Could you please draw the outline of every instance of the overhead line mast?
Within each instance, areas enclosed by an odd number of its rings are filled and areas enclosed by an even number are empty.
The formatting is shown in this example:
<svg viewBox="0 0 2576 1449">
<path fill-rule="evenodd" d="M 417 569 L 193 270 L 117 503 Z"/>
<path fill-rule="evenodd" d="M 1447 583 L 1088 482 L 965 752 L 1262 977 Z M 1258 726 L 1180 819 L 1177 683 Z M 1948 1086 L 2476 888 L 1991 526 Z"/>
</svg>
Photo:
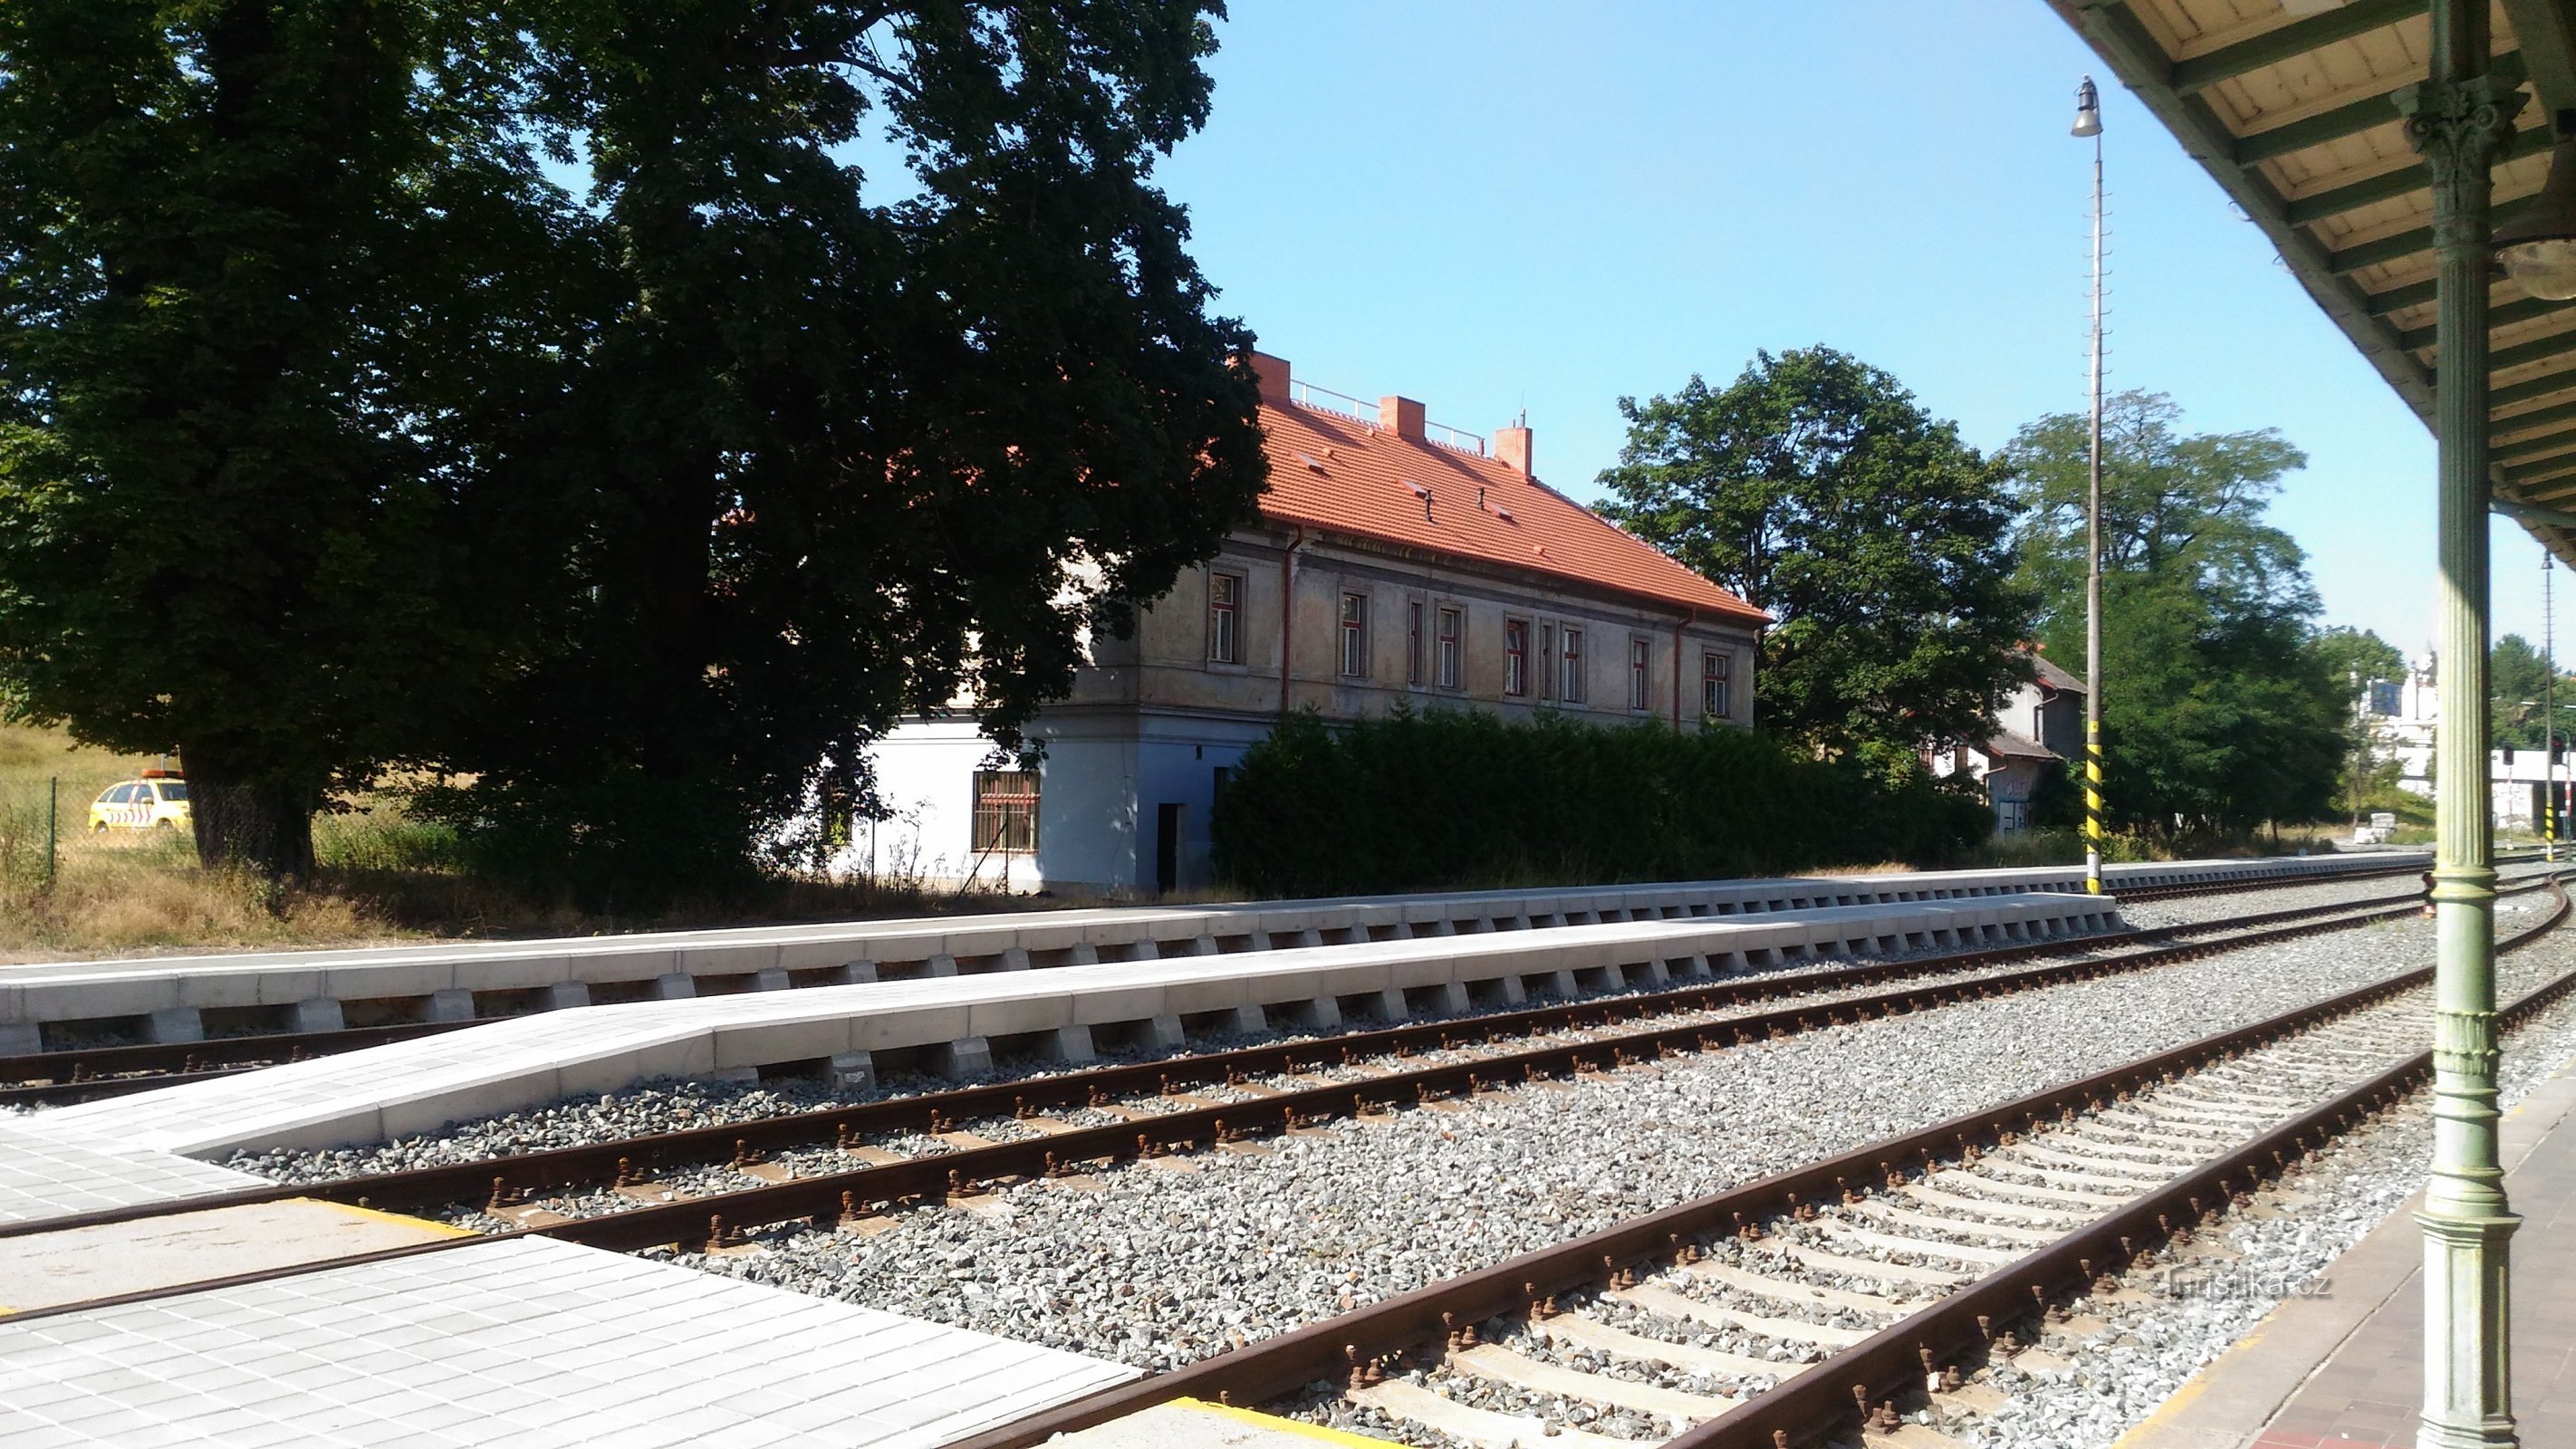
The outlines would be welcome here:
<svg viewBox="0 0 2576 1449">
<path fill-rule="evenodd" d="M 2071 135 L 2094 140 L 2092 257 L 2093 273 L 2090 360 L 2090 414 L 2087 512 L 2085 801 L 2086 891 L 2097 895 L 2102 892 L 2103 802 L 2104 755 L 2101 724 L 2103 599 L 2101 517 L 2104 320 L 2104 204 L 2102 130 L 2096 85 L 2088 75 L 2078 89 L 2078 113 Z"/>
</svg>

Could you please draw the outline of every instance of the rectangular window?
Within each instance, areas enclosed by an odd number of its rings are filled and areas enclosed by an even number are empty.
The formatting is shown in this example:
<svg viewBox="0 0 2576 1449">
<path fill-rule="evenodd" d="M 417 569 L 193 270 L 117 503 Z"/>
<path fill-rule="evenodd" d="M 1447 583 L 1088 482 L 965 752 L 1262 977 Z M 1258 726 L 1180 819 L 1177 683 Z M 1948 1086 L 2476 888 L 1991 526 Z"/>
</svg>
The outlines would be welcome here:
<svg viewBox="0 0 2576 1449">
<path fill-rule="evenodd" d="M 1551 623 L 1541 623 L 1539 627 L 1539 652 L 1538 683 L 1540 698 L 1553 700 L 1556 696 L 1556 665 L 1557 655 L 1555 626 Z"/>
<path fill-rule="evenodd" d="M 1368 601 L 1366 595 L 1346 592 L 1340 596 L 1339 630 L 1339 673 L 1344 677 L 1364 677 L 1368 671 L 1367 628 Z"/>
<path fill-rule="evenodd" d="M 1524 697 L 1529 691 L 1529 624 L 1521 620 L 1506 620 L 1504 627 L 1505 678 L 1503 691 L 1507 696 Z"/>
<path fill-rule="evenodd" d="M 1035 851 L 1037 840 L 1039 793 L 1039 775 L 1031 771 L 977 771 L 974 776 L 974 805 L 972 825 L 972 848 L 979 853 L 1023 854 Z"/>
<path fill-rule="evenodd" d="M 1629 649 L 1628 672 L 1628 707 L 1633 711 L 1644 711 L 1650 708 L 1650 642 L 1641 638 L 1631 638 Z"/>
<path fill-rule="evenodd" d="M 1459 609 L 1443 607 L 1437 611 L 1437 683 L 1439 687 L 1454 690 L 1462 687 L 1462 649 L 1463 615 Z"/>
<path fill-rule="evenodd" d="M 1209 576 L 1208 658 L 1213 662 L 1234 664 L 1242 662 L 1241 609 L 1245 582 L 1241 575 L 1213 571 Z"/>
<path fill-rule="evenodd" d="M 1724 719 L 1731 717 L 1730 677 L 1731 654 L 1711 651 L 1703 654 L 1703 713 L 1706 717 Z"/>
<path fill-rule="evenodd" d="M 1413 685 L 1425 683 L 1424 666 L 1424 604 L 1419 600 L 1409 600 L 1406 606 L 1406 636 L 1407 682 Z"/>
<path fill-rule="evenodd" d="M 1583 635 L 1581 630 L 1569 627 L 1562 631 L 1560 653 L 1562 678 L 1559 693 L 1565 703 L 1580 705 L 1587 700 L 1587 688 L 1584 674 Z"/>
</svg>

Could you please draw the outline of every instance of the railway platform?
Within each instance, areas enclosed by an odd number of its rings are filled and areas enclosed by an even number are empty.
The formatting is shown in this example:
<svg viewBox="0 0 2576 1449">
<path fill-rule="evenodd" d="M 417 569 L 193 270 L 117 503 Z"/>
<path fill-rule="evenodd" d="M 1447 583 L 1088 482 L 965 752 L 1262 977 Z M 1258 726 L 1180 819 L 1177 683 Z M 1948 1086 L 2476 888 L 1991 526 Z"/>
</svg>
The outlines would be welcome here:
<svg viewBox="0 0 2576 1449">
<path fill-rule="evenodd" d="M 639 1449 L 930 1449 L 999 1422 L 1135 1377 L 1135 1370 L 1101 1360 L 577 1245 L 521 1237 L 401 1252 L 294 1276 L 268 1276 L 170 1295 L 0 1320 L 0 1440 L 17 1449 L 149 1449 L 154 1446 L 360 1445 L 428 1449 L 523 1443 Z"/>
<path fill-rule="evenodd" d="M 2412 1449 L 2422 1386 L 2422 1237 L 2412 1215 L 2421 1198 L 2411 1199 L 2333 1264 L 2323 1294 L 2291 1299 L 2117 1443 L 2116 1449 Z M 2576 1295 L 2564 1286 L 2576 1280 L 2576 1065 L 2571 1063 L 2506 1115 L 2502 1145 L 2511 1201 L 2524 1220 L 2511 1245 L 2518 1292 L 2512 1304 L 2514 1405 L 2524 1445 L 2576 1445 Z"/>
</svg>

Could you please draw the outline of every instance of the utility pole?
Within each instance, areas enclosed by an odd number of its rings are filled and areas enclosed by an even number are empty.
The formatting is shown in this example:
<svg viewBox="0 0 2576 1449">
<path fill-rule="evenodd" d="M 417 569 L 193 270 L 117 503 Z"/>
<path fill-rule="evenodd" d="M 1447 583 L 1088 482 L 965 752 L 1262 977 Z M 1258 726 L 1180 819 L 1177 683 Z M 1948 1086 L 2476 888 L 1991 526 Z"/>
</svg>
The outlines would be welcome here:
<svg viewBox="0 0 2576 1449">
<path fill-rule="evenodd" d="M 2093 139 L 2092 290 L 2090 353 L 2090 414 L 2087 513 L 2085 808 L 2086 889 L 2089 894 L 2102 894 L 2103 803 L 2102 684 L 2102 633 L 2103 593 L 2101 521 L 2104 301 L 2103 241 L 2104 231 L 2103 146 L 2097 87 L 2089 75 L 2082 80 L 2078 93 L 2078 113 L 2071 135 Z"/>
<path fill-rule="evenodd" d="M 2519 1443 L 2511 1408 L 2508 1244 L 2520 1220 L 2509 1209 L 2499 1154 L 2498 1020 L 2493 950 L 2495 881 L 2488 759 L 2489 723 L 2490 277 L 2497 263 L 2491 233 L 2492 166 L 2514 133 L 2513 117 L 2523 104 L 2519 56 L 2493 57 L 2489 0 L 2432 0 L 2428 76 L 2391 97 L 2429 174 L 2437 300 L 2435 404 L 2439 629 L 2437 847 L 2432 891 L 2437 937 L 2433 1018 L 2432 1162 L 2418 1221 L 2424 1236 L 2423 1398 L 2416 1442 L 2420 1449 L 2494 1449 Z"/>
<path fill-rule="evenodd" d="M 2545 860 L 2555 863 L 2557 800 L 2556 760 L 2558 752 L 2554 729 L 2555 697 L 2553 568 L 2550 554 L 2545 547 L 2542 551 L 2544 591 L 2544 661 L 2546 672 L 2544 691 L 2544 784 L 2542 814 Z"/>
</svg>

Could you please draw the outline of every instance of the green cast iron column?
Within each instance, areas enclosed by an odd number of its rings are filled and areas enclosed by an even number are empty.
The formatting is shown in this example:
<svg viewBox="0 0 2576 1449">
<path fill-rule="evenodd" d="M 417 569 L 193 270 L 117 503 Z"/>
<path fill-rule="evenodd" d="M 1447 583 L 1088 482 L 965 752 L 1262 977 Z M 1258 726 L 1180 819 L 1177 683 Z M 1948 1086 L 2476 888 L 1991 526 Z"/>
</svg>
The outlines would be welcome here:
<svg viewBox="0 0 2576 1449">
<path fill-rule="evenodd" d="M 2519 1443 L 2510 1407 L 2507 1243 L 2519 1220 L 2509 1212 L 2498 1158 L 2492 844 L 2488 766 L 2488 324 L 2490 167 L 2523 101 L 2510 60 L 2491 69 L 2487 0 L 2438 0 L 2433 6 L 2431 78 L 2396 94 L 2409 138 L 2432 174 L 2438 286 L 2436 431 L 2438 450 L 2440 613 L 2437 852 L 2433 891 L 2438 937 L 2434 1021 L 2434 1156 L 2420 1222 L 2425 1236 L 2425 1391 L 2418 1449 L 2482 1449 Z"/>
</svg>

